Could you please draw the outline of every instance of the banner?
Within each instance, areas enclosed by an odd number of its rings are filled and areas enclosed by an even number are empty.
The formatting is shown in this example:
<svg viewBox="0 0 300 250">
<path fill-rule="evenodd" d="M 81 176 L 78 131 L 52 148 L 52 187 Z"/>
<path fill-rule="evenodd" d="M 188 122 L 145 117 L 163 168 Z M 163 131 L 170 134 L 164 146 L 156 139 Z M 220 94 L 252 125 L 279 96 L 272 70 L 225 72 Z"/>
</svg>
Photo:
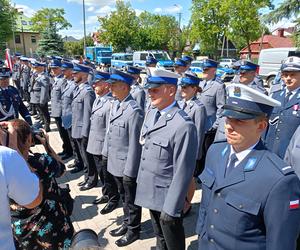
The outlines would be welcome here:
<svg viewBox="0 0 300 250">
<path fill-rule="evenodd" d="M 5 55 L 6 59 L 5 64 L 6 62 L 7 67 L 9 67 L 12 72 L 13 68 L 13 65 L 10 54 L 10 50 L 8 49 L 6 49 L 6 51 Z"/>
</svg>

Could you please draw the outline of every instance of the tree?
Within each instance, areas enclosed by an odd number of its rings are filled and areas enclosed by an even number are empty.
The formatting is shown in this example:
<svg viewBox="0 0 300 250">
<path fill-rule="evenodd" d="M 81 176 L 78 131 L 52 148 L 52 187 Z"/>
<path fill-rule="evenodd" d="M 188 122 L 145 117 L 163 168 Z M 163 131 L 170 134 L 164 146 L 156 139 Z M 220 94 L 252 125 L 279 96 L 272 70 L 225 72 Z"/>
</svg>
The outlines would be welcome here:
<svg viewBox="0 0 300 250">
<path fill-rule="evenodd" d="M 31 20 L 33 24 L 33 30 L 37 32 L 42 32 L 49 28 L 51 25 L 56 32 L 69 28 L 73 26 L 64 18 L 65 13 L 64 9 L 55 8 L 57 9 L 49 8 L 43 8 L 35 13 L 35 14 L 31 19 Z"/>
<path fill-rule="evenodd" d="M 280 4 L 278 8 L 272 11 L 264 16 L 265 20 L 270 23 L 276 23 L 282 19 L 285 18 L 289 19 L 293 17 L 298 17 L 294 22 L 296 25 L 296 30 L 293 36 L 294 41 L 296 46 L 300 49 L 300 19 L 298 16 L 300 13 L 300 4 L 299 0 L 285 0 Z"/>
<path fill-rule="evenodd" d="M 99 41 L 107 45 L 111 44 L 116 51 L 126 51 L 126 48 L 130 47 L 133 48 L 135 43 L 135 37 L 139 28 L 138 25 L 138 20 L 135 11 L 131 7 L 129 2 L 125 3 L 121 0 L 117 0 L 116 5 L 116 10 L 112 12 L 109 16 L 103 17 L 99 17 L 98 19 L 100 23 L 100 34 Z"/>
<path fill-rule="evenodd" d="M 14 27 L 14 23 L 17 15 L 17 11 L 10 5 L 10 1 L 8 0 L 0 0 L 0 54 L 3 54 L 6 47 L 6 43 L 8 39 L 12 37 Z"/>
<path fill-rule="evenodd" d="M 83 55 L 84 46 L 84 42 L 83 37 L 80 41 L 76 41 L 72 42 L 70 41 L 64 42 L 64 47 L 65 55 L 69 56 L 82 55 Z M 86 46 L 92 46 L 94 45 L 93 40 L 90 35 L 86 37 Z"/>
</svg>

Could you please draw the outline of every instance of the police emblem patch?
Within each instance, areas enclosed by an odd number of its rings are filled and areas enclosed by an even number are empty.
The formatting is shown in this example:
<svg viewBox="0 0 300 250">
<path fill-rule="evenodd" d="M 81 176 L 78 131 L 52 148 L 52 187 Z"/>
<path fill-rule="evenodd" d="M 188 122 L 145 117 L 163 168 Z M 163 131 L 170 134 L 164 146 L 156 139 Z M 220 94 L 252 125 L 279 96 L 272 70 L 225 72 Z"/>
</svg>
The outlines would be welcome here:
<svg viewBox="0 0 300 250">
<path fill-rule="evenodd" d="M 234 87 L 234 96 L 239 97 L 241 97 L 241 91 L 240 87 Z"/>
</svg>

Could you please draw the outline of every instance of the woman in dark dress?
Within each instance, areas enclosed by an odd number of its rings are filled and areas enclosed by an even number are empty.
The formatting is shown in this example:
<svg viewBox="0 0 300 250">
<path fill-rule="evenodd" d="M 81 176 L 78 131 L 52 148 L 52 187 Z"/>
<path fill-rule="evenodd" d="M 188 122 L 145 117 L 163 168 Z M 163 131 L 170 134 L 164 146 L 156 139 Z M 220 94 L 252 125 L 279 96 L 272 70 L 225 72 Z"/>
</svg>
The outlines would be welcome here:
<svg viewBox="0 0 300 250">
<path fill-rule="evenodd" d="M 39 206 L 33 209 L 28 209 L 17 204 L 13 200 L 11 203 L 12 225 L 16 248 L 17 249 L 35 250 L 46 249 L 56 250 L 61 249 L 69 249 L 74 231 L 70 218 L 67 214 L 64 204 L 58 199 L 58 187 L 55 178 L 60 177 L 64 172 L 66 168 L 49 144 L 47 135 L 43 132 L 43 136 L 35 136 L 43 145 L 47 153 L 41 154 L 39 153 L 31 154 L 29 149 L 33 143 L 33 140 L 30 126 L 24 120 L 16 119 L 11 123 L 17 132 L 18 140 L 18 147 L 23 156 L 28 163 L 31 170 L 36 173 L 40 180 L 43 188 L 43 201 Z"/>
</svg>

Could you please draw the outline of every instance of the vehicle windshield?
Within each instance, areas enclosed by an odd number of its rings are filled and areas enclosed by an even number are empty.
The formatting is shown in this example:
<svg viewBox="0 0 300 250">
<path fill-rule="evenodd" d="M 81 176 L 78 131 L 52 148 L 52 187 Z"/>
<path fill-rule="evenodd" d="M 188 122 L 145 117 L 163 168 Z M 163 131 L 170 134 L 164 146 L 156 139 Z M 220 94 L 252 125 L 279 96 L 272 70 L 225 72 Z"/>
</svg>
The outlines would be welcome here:
<svg viewBox="0 0 300 250">
<path fill-rule="evenodd" d="M 125 61 L 132 61 L 133 59 L 133 55 L 125 55 L 124 58 Z"/>
<path fill-rule="evenodd" d="M 104 51 L 98 51 L 98 56 L 103 57 L 111 57 L 112 56 L 112 52 Z"/>
<path fill-rule="evenodd" d="M 160 61 L 160 60 L 164 61 L 162 60 L 171 60 L 169 56 L 166 52 L 161 52 L 163 53 L 153 53 L 154 58 Z"/>
</svg>

